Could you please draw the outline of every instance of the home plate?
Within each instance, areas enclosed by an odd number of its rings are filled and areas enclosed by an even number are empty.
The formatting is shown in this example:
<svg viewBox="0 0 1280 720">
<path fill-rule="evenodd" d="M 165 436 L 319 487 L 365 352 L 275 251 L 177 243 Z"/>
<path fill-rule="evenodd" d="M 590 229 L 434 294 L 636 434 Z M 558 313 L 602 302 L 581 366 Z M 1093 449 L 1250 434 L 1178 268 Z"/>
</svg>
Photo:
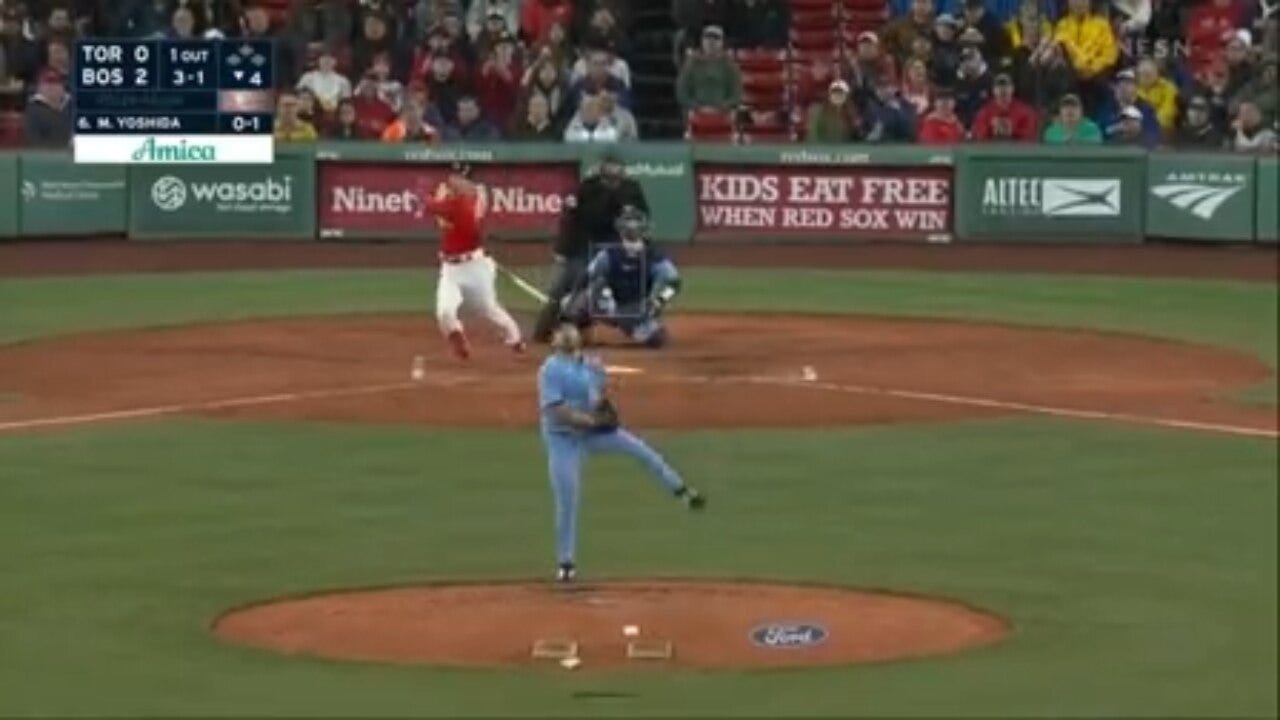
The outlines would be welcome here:
<svg viewBox="0 0 1280 720">
<path fill-rule="evenodd" d="M 608 373 L 613 374 L 625 375 L 640 374 L 644 373 L 644 369 L 629 366 L 607 365 L 605 369 Z"/>
</svg>

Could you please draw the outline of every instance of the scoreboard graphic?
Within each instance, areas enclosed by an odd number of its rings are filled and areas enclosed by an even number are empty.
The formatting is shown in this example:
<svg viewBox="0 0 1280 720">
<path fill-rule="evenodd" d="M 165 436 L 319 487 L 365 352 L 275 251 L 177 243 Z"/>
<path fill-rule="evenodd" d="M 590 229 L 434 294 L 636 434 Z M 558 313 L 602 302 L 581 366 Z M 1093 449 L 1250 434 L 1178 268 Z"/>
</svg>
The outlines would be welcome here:
<svg viewBox="0 0 1280 720">
<path fill-rule="evenodd" d="M 267 40 L 241 40 L 194 41 L 86 39 L 78 42 L 75 49 L 75 107 L 73 148 L 76 163 L 135 164 L 190 163 L 269 163 L 273 162 L 274 44 Z"/>
</svg>

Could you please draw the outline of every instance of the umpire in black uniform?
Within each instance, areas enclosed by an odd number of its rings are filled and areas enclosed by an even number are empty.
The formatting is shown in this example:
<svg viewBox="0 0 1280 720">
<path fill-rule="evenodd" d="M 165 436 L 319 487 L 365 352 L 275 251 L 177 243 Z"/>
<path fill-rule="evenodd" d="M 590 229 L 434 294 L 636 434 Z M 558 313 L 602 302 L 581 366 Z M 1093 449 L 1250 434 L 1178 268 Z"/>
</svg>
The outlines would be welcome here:
<svg viewBox="0 0 1280 720">
<path fill-rule="evenodd" d="M 576 195 L 566 200 L 558 236 L 553 247 L 554 266 L 547 290 L 548 301 L 539 312 L 532 336 L 536 342 L 548 342 L 554 329 L 560 320 L 562 299 L 573 292 L 583 281 L 595 245 L 617 242 L 616 221 L 625 206 L 634 206 L 648 214 L 649 208 L 643 190 L 638 182 L 625 176 L 625 163 L 615 151 L 606 151 L 601 160 L 598 171 L 581 182 Z"/>
</svg>

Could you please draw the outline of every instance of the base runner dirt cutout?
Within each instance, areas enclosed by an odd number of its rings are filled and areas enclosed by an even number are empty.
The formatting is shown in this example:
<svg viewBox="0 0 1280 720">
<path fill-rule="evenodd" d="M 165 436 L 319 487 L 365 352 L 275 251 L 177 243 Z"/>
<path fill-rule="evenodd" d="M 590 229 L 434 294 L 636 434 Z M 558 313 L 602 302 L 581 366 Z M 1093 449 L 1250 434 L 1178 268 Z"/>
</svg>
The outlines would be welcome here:
<svg viewBox="0 0 1280 720">
<path fill-rule="evenodd" d="M 543 584 L 446 585 L 347 591 L 270 602 L 229 612 L 214 623 L 213 632 L 223 641 L 291 654 L 339 660 L 468 667 L 556 666 L 560 655 L 533 656 L 534 647 L 571 647 L 583 670 L 624 667 L 684 667 L 701 669 L 838 665 L 946 655 L 995 643 L 1009 631 L 1009 624 L 993 614 L 945 600 L 817 586 L 798 586 L 760 583 L 656 580 L 582 585 L 569 589 Z"/>
<path fill-rule="evenodd" d="M 953 420 L 1019 414 L 1018 404 L 1148 416 L 1274 432 L 1278 421 L 1273 409 L 1232 403 L 1230 393 L 1268 379 L 1272 371 L 1257 359 L 1221 349 L 1127 335 L 943 321 L 835 316 L 674 314 L 670 320 L 674 343 L 660 353 L 615 347 L 601 349 L 608 364 L 643 369 L 643 373 L 616 376 L 629 422 L 641 428 L 821 427 Z M 463 366 L 451 358 L 420 315 L 279 319 L 87 334 L 0 348 L 0 393 L 17 399 L 0 405 L 0 432 L 64 426 L 58 419 L 101 416 L 101 422 L 156 416 L 141 409 L 172 408 L 166 414 L 470 427 L 533 427 L 537 421 L 533 379 L 541 353 L 512 357 L 494 338 L 478 337 L 474 361 Z M 410 384 L 410 364 L 417 355 L 425 358 L 424 383 Z M 809 385 L 784 380 L 816 367 L 822 382 Z M 1001 401 L 990 406 L 936 398 L 982 398 Z M 84 373 L 84 358 L 93 357 L 94 373 Z M 851 387 L 872 388 L 870 392 L 840 392 Z M 877 388 L 905 390 L 911 393 L 875 392 Z M 249 402 L 256 397 L 280 402 Z"/>
</svg>

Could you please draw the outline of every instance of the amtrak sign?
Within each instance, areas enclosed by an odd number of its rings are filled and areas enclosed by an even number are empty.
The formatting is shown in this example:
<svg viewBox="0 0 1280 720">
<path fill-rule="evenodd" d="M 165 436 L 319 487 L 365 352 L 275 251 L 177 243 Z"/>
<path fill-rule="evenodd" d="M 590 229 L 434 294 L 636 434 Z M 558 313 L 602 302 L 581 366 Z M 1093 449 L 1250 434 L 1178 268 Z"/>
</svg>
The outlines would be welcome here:
<svg viewBox="0 0 1280 720">
<path fill-rule="evenodd" d="M 1213 220 L 1228 201 L 1248 187 L 1249 178 L 1243 173 L 1198 172 L 1169 172 L 1161 182 L 1151 187 L 1151 194 L 1167 203 L 1183 213 L 1206 221 Z"/>
</svg>

